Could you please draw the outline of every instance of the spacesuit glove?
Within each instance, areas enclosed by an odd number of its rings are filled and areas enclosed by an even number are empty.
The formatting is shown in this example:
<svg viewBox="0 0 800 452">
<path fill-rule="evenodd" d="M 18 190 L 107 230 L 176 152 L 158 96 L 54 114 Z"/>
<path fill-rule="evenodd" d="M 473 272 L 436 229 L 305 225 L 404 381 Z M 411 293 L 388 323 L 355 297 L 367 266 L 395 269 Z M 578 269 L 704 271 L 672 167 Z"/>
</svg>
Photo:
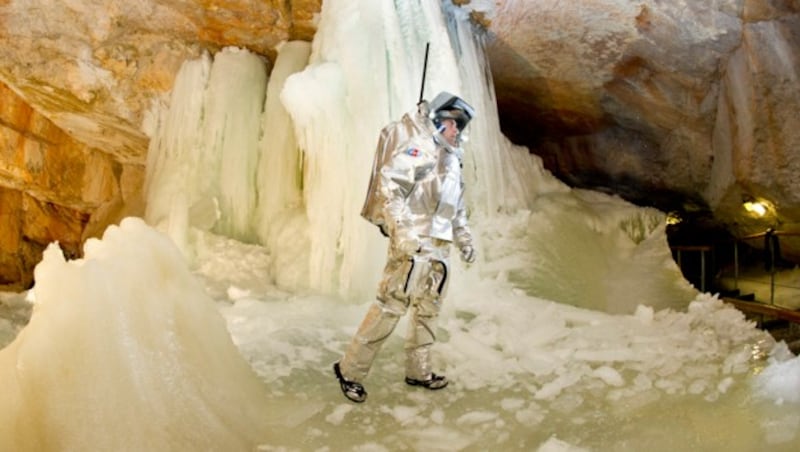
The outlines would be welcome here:
<svg viewBox="0 0 800 452">
<path fill-rule="evenodd" d="M 470 245 L 465 245 L 460 248 L 461 259 L 465 262 L 470 264 L 475 262 L 477 255 L 477 251 Z"/>
<path fill-rule="evenodd" d="M 416 235 L 408 233 L 399 233 L 394 236 L 394 247 L 398 250 L 406 254 L 414 254 L 418 253 L 421 249 L 421 243 L 419 239 Z"/>
</svg>

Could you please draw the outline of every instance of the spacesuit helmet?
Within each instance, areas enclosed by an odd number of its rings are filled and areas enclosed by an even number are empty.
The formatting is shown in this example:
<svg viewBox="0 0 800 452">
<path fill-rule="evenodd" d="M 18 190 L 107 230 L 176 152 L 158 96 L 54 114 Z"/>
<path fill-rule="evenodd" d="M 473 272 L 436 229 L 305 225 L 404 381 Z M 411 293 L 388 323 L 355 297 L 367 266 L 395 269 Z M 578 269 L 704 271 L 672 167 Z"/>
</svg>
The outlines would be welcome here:
<svg viewBox="0 0 800 452">
<path fill-rule="evenodd" d="M 463 131 L 475 114 L 473 107 L 459 97 L 444 91 L 440 93 L 430 102 L 429 109 L 432 119 L 438 129 L 442 120 L 447 119 L 453 119 L 456 123 L 459 131 Z"/>
</svg>

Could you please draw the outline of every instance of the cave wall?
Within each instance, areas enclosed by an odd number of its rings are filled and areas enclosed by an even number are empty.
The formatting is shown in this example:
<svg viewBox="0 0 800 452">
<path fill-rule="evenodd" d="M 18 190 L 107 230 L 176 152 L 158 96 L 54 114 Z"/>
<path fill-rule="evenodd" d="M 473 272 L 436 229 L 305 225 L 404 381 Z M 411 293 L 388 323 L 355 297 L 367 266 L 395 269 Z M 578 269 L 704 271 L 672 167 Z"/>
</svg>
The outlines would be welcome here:
<svg viewBox="0 0 800 452">
<path fill-rule="evenodd" d="M 80 256 L 82 242 L 91 234 L 93 225 L 112 221 L 126 203 L 130 213 L 137 213 L 141 207 L 140 194 L 144 168 L 140 165 L 123 164 L 107 153 L 96 150 L 74 139 L 51 121 L 37 112 L 5 84 L 0 83 L 0 226 L 0 287 L 12 289 L 27 287 L 32 283 L 32 268 L 40 260 L 42 251 L 50 242 L 58 241 L 68 257 Z"/>
<path fill-rule="evenodd" d="M 555 0 L 537 0 L 535 9 L 527 2 L 508 0 L 500 2 L 492 28 L 496 37 L 489 47 L 503 130 L 511 138 L 541 156 L 547 168 L 570 185 L 616 193 L 633 202 L 676 212 L 687 218 L 702 218 L 703 224 L 727 229 L 733 236 L 745 236 L 772 227 L 789 232 L 800 231 L 800 186 L 798 176 L 800 157 L 800 0 L 723 0 L 711 2 L 589 0 L 572 9 Z M 763 199 L 771 205 L 767 216 L 757 218 L 743 211 L 742 201 L 746 198 Z M 784 250 L 800 258 L 800 243 L 787 236 Z"/>
</svg>

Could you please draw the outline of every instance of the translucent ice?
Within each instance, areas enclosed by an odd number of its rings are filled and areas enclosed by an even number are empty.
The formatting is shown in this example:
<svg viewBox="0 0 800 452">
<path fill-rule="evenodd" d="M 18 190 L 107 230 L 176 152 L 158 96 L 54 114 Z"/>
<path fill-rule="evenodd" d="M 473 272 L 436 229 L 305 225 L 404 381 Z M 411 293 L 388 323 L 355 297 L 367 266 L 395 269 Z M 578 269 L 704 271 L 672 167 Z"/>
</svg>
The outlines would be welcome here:
<svg viewBox="0 0 800 452">
<path fill-rule="evenodd" d="M 92 450 L 245 449 L 265 439 L 268 410 L 263 384 L 237 350 L 216 307 L 189 270 L 173 242 L 137 219 L 127 219 L 118 227 L 110 227 L 101 239 L 86 242 L 84 259 L 66 262 L 57 245 L 51 245 L 36 270 L 35 307 L 30 322 L 12 344 L 0 352 L 0 450 Z"/>
</svg>

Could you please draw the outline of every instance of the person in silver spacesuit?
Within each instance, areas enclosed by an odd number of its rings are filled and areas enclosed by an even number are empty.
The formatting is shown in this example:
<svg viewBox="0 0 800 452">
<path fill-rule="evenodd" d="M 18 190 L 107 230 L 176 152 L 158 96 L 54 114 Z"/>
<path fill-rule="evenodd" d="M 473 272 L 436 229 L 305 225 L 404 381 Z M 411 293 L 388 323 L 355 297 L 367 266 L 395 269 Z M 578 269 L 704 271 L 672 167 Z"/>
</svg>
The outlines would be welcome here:
<svg viewBox="0 0 800 452">
<path fill-rule="evenodd" d="M 334 363 L 334 371 L 345 396 L 356 403 L 365 401 L 368 394 L 361 383 L 366 377 L 376 355 L 409 307 L 412 311 L 405 343 L 405 383 L 433 390 L 447 387 L 448 379 L 431 371 L 430 350 L 436 339 L 436 323 L 448 282 L 450 244 L 455 244 L 464 262 L 473 263 L 476 257 L 472 236 L 468 227 L 463 195 L 461 134 L 474 115 L 472 107 L 459 97 L 443 92 L 429 103 L 421 101 L 416 112 L 405 114 L 402 119 L 387 126 L 382 131 L 373 166 L 373 173 L 362 215 L 381 229 L 390 239 L 387 262 L 379 285 L 376 302 L 370 308 L 340 361 Z"/>
</svg>

